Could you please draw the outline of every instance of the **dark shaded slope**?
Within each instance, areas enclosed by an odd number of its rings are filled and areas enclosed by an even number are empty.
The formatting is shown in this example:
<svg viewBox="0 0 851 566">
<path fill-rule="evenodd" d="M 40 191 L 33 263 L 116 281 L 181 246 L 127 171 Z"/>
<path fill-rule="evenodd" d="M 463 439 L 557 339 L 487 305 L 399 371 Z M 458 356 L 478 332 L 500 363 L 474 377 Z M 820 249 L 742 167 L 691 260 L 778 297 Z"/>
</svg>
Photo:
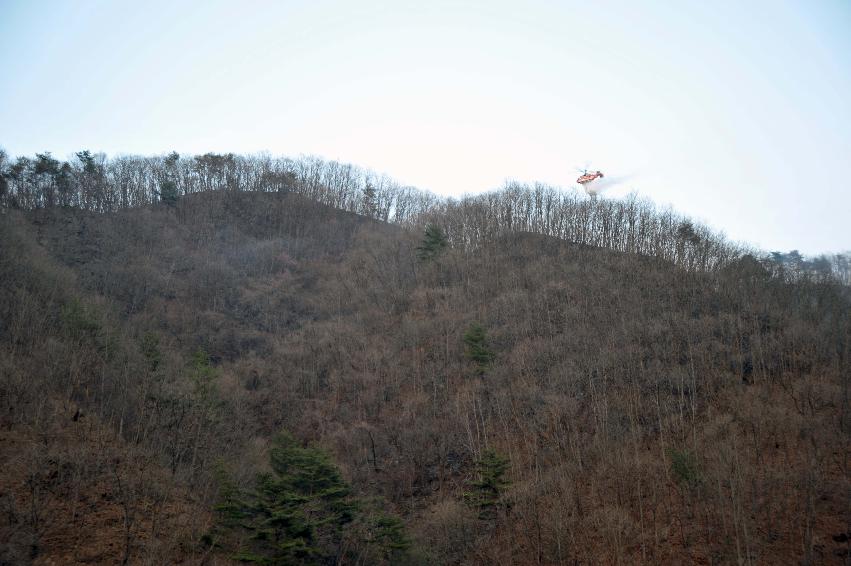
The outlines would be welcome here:
<svg viewBox="0 0 851 566">
<path fill-rule="evenodd" d="M 4 382 L 4 401 L 11 429 L 33 422 L 32 410 L 19 411 L 11 392 L 34 403 L 43 391 L 88 410 L 171 473 L 176 486 L 190 487 L 199 509 L 213 508 L 217 465 L 244 485 L 264 464 L 267 439 L 281 428 L 328 447 L 359 493 L 384 496 L 405 519 L 421 560 L 430 563 L 731 562 L 841 561 L 845 547 L 833 540 L 847 530 L 849 431 L 848 376 L 851 327 L 847 289 L 824 283 L 783 284 L 746 257 L 718 272 L 687 271 L 658 259 L 600 249 L 527 233 L 509 234 L 466 251 L 450 248 L 434 261 L 417 261 L 417 234 L 324 207 L 294 195 L 231 193 L 194 194 L 173 208 L 162 206 L 101 215 L 59 210 L 16 215 L 4 227 L 4 314 L 17 322 L 4 328 L 5 366 L 40 378 Z M 464 502 L 476 476 L 474 463 L 490 447 L 507 458 L 511 483 L 494 512 L 481 515 Z M 465 352 L 464 335 L 474 322 L 483 325 L 494 363 L 479 368 Z M 201 390 L 193 380 L 192 359 L 199 348 L 214 361 L 215 378 Z M 84 306 L 81 311 L 68 310 L 75 298 Z M 157 342 L 156 365 L 147 345 Z"/>
</svg>

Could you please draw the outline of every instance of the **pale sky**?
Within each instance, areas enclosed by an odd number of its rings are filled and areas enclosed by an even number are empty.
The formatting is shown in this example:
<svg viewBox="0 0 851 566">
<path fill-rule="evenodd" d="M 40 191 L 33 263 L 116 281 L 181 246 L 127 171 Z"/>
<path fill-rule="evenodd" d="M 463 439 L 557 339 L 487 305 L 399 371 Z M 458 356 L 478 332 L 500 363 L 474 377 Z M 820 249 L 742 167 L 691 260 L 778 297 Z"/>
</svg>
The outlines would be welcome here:
<svg viewBox="0 0 851 566">
<path fill-rule="evenodd" d="M 604 195 L 613 199 L 632 190 L 706 223 L 732 238 L 770 250 L 798 249 L 810 254 L 851 249 L 851 4 L 847 1 L 594 2 L 310 1 L 70 1 L 0 0 L 0 146 L 13 156 L 49 151 L 62 159 L 79 150 L 143 154 L 266 151 L 278 155 L 314 154 L 375 169 L 406 183 L 447 196 L 498 188 L 507 178 L 572 186 L 578 175 L 574 168 L 587 162 L 610 175 L 629 175 L 629 180 Z"/>
</svg>

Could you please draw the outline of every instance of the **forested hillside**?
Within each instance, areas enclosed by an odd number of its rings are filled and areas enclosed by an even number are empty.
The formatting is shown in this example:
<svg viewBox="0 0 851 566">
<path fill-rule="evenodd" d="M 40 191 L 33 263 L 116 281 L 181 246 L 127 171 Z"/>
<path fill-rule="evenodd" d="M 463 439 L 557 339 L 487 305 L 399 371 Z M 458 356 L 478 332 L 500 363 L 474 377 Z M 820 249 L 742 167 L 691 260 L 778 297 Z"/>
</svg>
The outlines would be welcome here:
<svg viewBox="0 0 851 566">
<path fill-rule="evenodd" d="M 226 563 L 245 561 L 280 564 L 848 563 L 851 531 L 851 299 L 847 256 L 767 255 L 732 243 L 708 228 L 634 197 L 598 200 L 552 187 L 515 185 L 484 195 L 448 201 L 350 166 L 310 159 L 291 160 L 227 155 L 104 158 L 83 151 L 69 164 L 45 155 L 0 162 L 0 523 L 0 563 Z"/>
</svg>

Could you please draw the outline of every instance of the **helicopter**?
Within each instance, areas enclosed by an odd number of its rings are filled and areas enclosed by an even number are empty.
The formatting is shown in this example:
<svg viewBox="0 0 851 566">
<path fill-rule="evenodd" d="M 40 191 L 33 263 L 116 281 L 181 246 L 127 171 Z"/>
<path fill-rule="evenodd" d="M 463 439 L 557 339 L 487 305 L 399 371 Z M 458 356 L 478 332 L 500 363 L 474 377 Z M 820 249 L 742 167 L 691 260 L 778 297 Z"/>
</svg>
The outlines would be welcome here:
<svg viewBox="0 0 851 566">
<path fill-rule="evenodd" d="M 604 178 L 604 174 L 599 170 L 594 171 L 589 173 L 587 165 L 586 168 L 578 169 L 581 173 L 580 177 L 575 181 L 582 186 L 586 193 L 593 197 L 597 195 L 599 182 L 598 180 Z"/>
</svg>

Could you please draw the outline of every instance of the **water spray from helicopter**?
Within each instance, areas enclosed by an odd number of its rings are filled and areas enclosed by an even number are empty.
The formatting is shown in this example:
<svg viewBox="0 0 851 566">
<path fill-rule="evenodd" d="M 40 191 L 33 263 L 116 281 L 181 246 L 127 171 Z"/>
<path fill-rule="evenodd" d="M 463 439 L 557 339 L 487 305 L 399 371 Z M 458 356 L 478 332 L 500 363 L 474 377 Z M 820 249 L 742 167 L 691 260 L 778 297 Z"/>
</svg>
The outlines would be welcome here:
<svg viewBox="0 0 851 566">
<path fill-rule="evenodd" d="M 585 191 L 590 197 L 596 197 L 605 191 L 630 179 L 633 175 L 608 175 L 599 170 L 590 170 L 587 164 L 584 168 L 576 168 L 581 174 L 576 181 Z"/>
</svg>

